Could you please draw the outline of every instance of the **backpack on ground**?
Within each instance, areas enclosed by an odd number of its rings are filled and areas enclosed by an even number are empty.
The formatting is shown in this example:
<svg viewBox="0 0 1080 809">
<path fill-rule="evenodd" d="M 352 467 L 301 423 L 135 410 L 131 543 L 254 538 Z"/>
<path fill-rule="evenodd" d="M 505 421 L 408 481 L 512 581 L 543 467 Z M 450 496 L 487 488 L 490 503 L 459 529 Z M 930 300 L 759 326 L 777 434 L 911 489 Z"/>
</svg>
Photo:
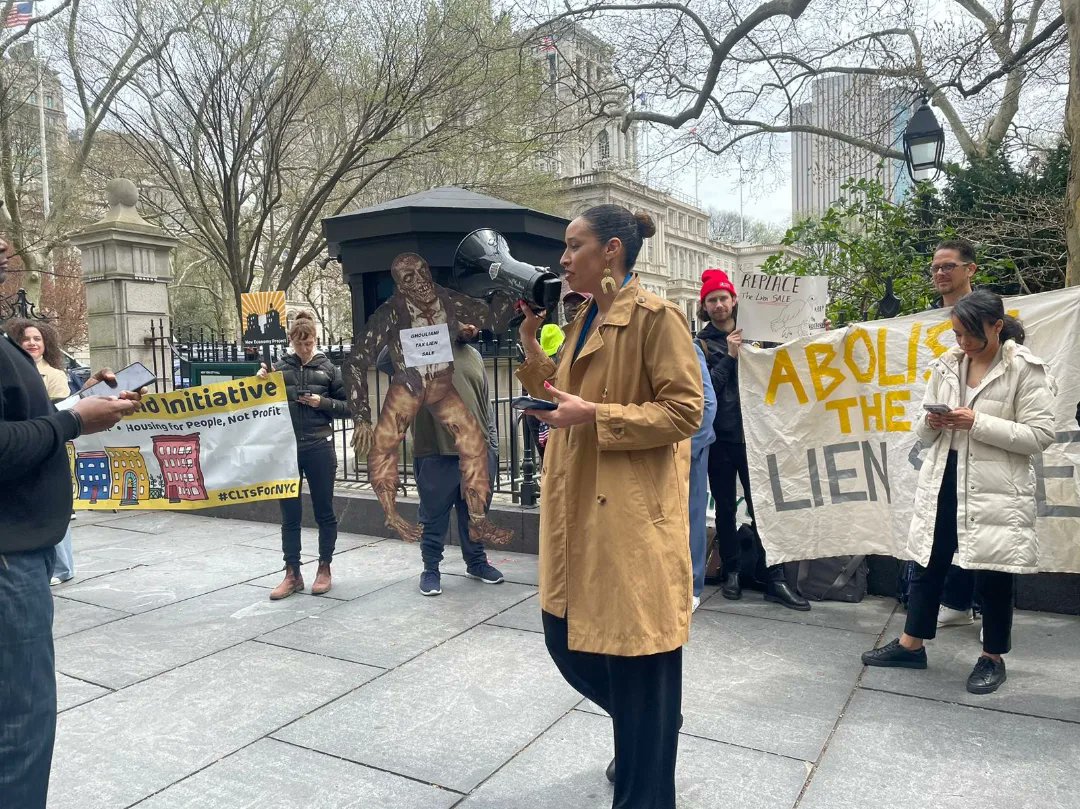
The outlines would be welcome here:
<svg viewBox="0 0 1080 809">
<path fill-rule="evenodd" d="M 797 590 L 804 598 L 815 601 L 831 600 L 852 603 L 859 603 L 867 595 L 868 567 L 865 555 L 831 557 L 812 560 L 804 560 L 797 563 Z"/>
</svg>

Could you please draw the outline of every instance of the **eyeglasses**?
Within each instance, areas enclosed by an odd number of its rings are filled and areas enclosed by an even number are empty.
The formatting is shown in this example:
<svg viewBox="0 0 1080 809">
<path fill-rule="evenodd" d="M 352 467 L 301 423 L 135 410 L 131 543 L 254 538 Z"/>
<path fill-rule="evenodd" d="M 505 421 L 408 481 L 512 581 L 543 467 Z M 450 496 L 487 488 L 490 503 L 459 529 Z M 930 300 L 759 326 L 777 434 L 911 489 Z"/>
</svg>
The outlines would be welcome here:
<svg viewBox="0 0 1080 809">
<path fill-rule="evenodd" d="M 949 274 L 961 267 L 967 266 L 968 262 L 961 263 L 949 262 L 938 265 L 931 265 L 928 269 L 929 274 L 933 276 L 937 274 Z"/>
</svg>

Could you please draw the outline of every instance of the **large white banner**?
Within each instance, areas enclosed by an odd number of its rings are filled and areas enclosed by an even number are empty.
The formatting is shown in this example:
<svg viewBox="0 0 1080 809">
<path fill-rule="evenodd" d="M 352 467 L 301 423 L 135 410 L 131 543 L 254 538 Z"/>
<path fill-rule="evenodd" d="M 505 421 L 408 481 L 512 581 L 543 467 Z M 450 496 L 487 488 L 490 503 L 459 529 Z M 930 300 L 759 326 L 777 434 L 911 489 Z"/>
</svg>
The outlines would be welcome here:
<svg viewBox="0 0 1080 809">
<path fill-rule="evenodd" d="M 922 402 L 928 363 L 956 344 L 947 312 L 938 310 L 895 319 L 866 323 L 807 337 L 771 350 L 744 346 L 740 360 L 740 389 L 757 524 L 771 563 L 847 554 L 883 554 L 899 556 L 910 522 L 918 470 L 925 453 L 911 427 L 923 415 Z M 1024 321 L 1029 349 L 1050 364 L 1059 389 L 1055 407 L 1057 442 L 1035 460 L 1041 570 L 1080 573 L 1080 429 L 1076 420 L 1080 391 L 1080 286 L 1061 290 L 1006 300 L 1006 309 Z"/>
<path fill-rule="evenodd" d="M 177 510 L 198 509 L 234 503 L 295 497 L 300 489 L 296 445 L 281 373 L 270 373 L 265 380 L 254 377 L 145 396 L 141 410 L 125 418 L 108 431 L 81 437 L 67 444 L 75 508 L 89 510 L 170 509 Z"/>
</svg>

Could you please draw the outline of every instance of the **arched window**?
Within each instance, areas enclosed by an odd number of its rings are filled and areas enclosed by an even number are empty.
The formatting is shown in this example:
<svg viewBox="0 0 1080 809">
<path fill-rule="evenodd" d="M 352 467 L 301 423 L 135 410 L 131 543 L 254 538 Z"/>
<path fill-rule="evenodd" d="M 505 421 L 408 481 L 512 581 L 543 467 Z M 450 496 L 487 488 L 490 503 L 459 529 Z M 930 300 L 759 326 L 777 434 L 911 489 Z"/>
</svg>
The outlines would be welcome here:
<svg viewBox="0 0 1080 809">
<path fill-rule="evenodd" d="M 607 130 L 602 130 L 598 136 L 598 156 L 600 161 L 605 161 L 610 159 L 610 139 Z"/>
</svg>

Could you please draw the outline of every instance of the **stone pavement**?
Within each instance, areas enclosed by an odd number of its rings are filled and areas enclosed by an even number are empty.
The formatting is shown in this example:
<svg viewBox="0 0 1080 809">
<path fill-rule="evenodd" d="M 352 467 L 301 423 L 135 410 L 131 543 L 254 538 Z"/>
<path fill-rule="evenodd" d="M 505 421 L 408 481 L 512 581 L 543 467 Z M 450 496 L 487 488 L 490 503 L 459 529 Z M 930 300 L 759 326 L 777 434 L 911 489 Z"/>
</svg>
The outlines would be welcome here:
<svg viewBox="0 0 1080 809">
<path fill-rule="evenodd" d="M 419 549 L 394 540 L 343 534 L 334 566 L 335 587 L 325 598 L 301 594 L 273 604 L 266 596 L 281 574 L 276 526 L 179 514 L 81 513 L 75 523 L 76 580 L 54 589 L 59 718 L 49 809 L 308 807 L 319 809 L 607 809 L 612 794 L 602 772 L 611 755 L 610 721 L 566 686 L 545 653 L 536 594 L 536 557 L 492 551 L 508 582 L 492 587 L 466 578 L 457 548 L 448 548 L 441 597 L 425 598 L 418 593 Z M 741 603 L 710 597 L 696 615 L 685 657 L 684 723 L 678 769 L 679 809 L 876 809 L 957 809 L 984 805 L 1002 809 L 1078 809 L 1080 800 L 1080 618 L 1034 613 L 1019 613 L 1008 682 L 998 694 L 975 698 L 963 686 L 977 653 L 977 626 L 945 630 L 930 648 L 931 667 L 924 672 L 863 669 L 858 654 L 897 633 L 902 620 L 893 600 L 870 598 L 858 605 L 822 603 L 808 613 L 792 613 L 749 592 Z M 315 531 L 304 529 L 305 550 L 315 549 Z"/>
</svg>

